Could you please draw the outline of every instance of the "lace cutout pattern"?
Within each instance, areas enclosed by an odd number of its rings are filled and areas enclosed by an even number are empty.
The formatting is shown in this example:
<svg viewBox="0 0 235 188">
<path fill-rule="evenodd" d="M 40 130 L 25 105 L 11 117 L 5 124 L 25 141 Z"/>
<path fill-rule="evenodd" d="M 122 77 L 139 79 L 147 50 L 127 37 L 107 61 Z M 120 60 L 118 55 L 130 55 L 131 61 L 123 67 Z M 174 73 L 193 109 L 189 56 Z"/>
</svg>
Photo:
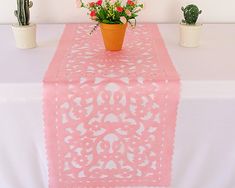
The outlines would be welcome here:
<svg viewBox="0 0 235 188">
<path fill-rule="evenodd" d="M 49 164 L 49 184 L 51 188 L 82 187 L 159 186 L 168 186 L 170 181 L 176 113 L 179 97 L 179 78 L 170 60 L 156 24 L 139 24 L 135 30 L 127 30 L 126 39 L 123 50 L 119 52 L 108 52 L 104 50 L 100 30 L 90 37 L 88 34 L 91 27 L 89 24 L 67 25 L 54 58 L 44 78 L 44 109 L 46 142 Z"/>
</svg>

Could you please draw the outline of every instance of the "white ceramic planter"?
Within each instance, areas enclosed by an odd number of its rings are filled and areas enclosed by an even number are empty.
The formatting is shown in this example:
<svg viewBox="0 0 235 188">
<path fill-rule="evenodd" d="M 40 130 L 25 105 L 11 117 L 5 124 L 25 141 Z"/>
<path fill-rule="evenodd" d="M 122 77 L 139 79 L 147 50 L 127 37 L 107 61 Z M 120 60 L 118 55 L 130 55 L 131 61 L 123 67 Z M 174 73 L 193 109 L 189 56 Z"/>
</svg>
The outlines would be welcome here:
<svg viewBox="0 0 235 188">
<path fill-rule="evenodd" d="M 202 25 L 200 24 L 192 25 L 188 25 L 181 23 L 180 26 L 180 45 L 184 47 L 191 47 L 191 48 L 200 46 L 200 38 Z"/>
<path fill-rule="evenodd" d="M 36 26 L 35 24 L 31 24 L 27 26 L 12 25 L 12 27 L 16 43 L 16 47 L 22 49 L 26 49 L 35 48 L 36 46 Z"/>
</svg>

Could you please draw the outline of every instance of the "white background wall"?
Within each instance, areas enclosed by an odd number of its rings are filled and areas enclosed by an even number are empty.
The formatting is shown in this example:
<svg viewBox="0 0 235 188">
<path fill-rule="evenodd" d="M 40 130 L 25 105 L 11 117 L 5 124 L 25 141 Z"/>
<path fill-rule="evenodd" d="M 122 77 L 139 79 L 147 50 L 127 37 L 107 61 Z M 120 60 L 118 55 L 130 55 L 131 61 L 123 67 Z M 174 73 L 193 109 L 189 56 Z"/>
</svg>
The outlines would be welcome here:
<svg viewBox="0 0 235 188">
<path fill-rule="evenodd" d="M 138 19 L 139 21 L 168 22 L 178 22 L 182 19 L 181 14 L 180 7 L 186 4 L 193 3 L 197 4 L 203 11 L 203 15 L 200 17 L 200 21 L 204 23 L 213 23 L 211 22 L 219 23 L 223 22 L 230 23 L 235 23 L 235 0 L 144 0 L 145 4 L 145 9 L 142 13 Z M 86 15 L 86 10 L 81 10 L 76 8 L 75 4 L 75 0 L 34 0 L 34 6 L 31 11 L 32 22 L 41 23 L 51 23 L 76 22 L 80 22 L 89 21 Z M 13 12 L 16 7 L 16 0 L 0 0 L 0 23 L 9 23 L 16 22 L 16 18 L 13 14 Z"/>
</svg>

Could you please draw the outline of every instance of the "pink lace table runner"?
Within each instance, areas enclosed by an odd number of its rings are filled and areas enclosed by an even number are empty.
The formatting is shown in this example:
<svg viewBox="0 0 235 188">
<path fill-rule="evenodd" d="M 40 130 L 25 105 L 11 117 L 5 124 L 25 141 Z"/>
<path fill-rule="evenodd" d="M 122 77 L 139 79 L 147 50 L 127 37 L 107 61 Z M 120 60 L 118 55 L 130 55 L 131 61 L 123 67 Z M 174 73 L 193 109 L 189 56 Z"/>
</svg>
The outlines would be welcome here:
<svg viewBox="0 0 235 188">
<path fill-rule="evenodd" d="M 46 141 L 49 165 L 49 188 L 105 187 L 150 186 L 170 186 L 171 167 L 177 107 L 179 100 L 179 77 L 170 59 L 156 24 L 139 24 L 134 30 L 128 29 L 123 49 L 119 52 L 109 52 L 104 50 L 101 34 L 99 30 L 91 36 L 87 35 L 92 27 L 88 24 L 75 24 L 66 26 L 54 58 L 44 78 L 44 110 Z"/>
</svg>

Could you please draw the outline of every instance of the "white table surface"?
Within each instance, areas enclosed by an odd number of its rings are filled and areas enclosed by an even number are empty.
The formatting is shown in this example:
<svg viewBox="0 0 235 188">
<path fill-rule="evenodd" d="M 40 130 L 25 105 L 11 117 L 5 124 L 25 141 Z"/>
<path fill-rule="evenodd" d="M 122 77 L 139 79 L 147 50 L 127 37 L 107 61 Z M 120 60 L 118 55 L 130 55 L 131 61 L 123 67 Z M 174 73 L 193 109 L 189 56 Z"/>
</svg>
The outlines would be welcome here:
<svg viewBox="0 0 235 188">
<path fill-rule="evenodd" d="M 183 48 L 178 45 L 179 30 L 177 25 L 161 24 L 159 27 L 172 60 L 181 77 L 182 89 L 178 115 L 176 135 L 175 152 L 173 163 L 173 188 L 231 188 L 235 187 L 235 73 L 235 24 L 225 25 L 203 25 L 201 48 L 191 49 Z M 0 188 L 47 188 L 47 162 L 44 148 L 42 112 L 42 79 L 55 51 L 58 41 L 65 25 L 38 25 L 38 48 L 29 50 L 20 50 L 15 48 L 12 31 L 10 25 L 0 25 Z"/>
</svg>

